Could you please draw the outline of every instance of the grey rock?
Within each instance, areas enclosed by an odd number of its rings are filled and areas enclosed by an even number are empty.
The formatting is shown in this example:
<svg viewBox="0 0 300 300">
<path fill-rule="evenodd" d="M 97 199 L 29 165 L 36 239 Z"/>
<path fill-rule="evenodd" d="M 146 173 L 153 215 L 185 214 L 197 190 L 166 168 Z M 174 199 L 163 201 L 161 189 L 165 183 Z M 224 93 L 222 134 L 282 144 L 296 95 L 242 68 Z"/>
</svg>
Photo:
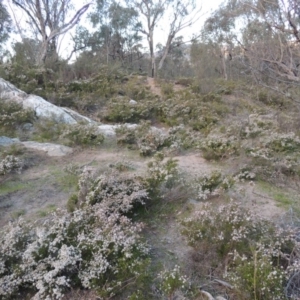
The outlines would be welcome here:
<svg viewBox="0 0 300 300">
<path fill-rule="evenodd" d="M 137 124 L 131 124 L 115 125 L 103 124 L 98 126 L 99 132 L 103 134 L 108 137 L 114 137 L 116 135 L 115 130 L 120 127 L 123 126 L 125 126 L 130 129 L 133 129 L 137 127 Z"/>
<path fill-rule="evenodd" d="M 29 148 L 44 151 L 50 156 L 64 156 L 72 153 L 73 151 L 73 149 L 69 147 L 62 145 L 50 143 L 40 143 L 32 141 L 21 142 L 27 148 Z"/>
<path fill-rule="evenodd" d="M 11 138 L 4 136 L 0 136 L 0 146 L 9 146 L 16 143 L 20 143 L 20 140 L 17 138 Z"/>
<path fill-rule="evenodd" d="M 33 131 L 34 127 L 33 124 L 29 123 L 25 123 L 21 126 L 22 130 L 27 131 Z"/>
<path fill-rule="evenodd" d="M 65 107 L 60 107 L 74 119 L 78 122 L 84 122 L 90 124 L 95 124 L 96 122 L 89 118 L 80 114 L 77 112 L 69 108 Z"/>
<path fill-rule="evenodd" d="M 60 122 L 71 124 L 77 123 L 75 119 L 73 118 L 66 112 L 63 109 L 52 104 L 40 97 L 35 95 L 29 95 L 22 91 L 16 88 L 15 86 L 1 78 L 0 79 L 0 98 L 5 99 L 16 102 L 23 105 L 24 108 L 28 108 L 33 109 L 38 117 L 51 117 Z"/>
<path fill-rule="evenodd" d="M 130 106 L 131 105 L 136 105 L 137 103 L 138 102 L 132 99 L 129 101 Z"/>
</svg>

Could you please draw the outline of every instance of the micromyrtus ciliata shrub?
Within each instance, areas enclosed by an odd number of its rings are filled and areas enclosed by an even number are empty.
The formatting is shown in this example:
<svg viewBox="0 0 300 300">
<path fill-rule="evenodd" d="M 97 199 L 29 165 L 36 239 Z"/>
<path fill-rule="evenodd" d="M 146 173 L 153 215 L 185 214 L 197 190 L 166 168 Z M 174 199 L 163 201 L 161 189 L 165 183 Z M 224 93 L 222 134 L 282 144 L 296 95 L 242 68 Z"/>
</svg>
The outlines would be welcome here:
<svg viewBox="0 0 300 300">
<path fill-rule="evenodd" d="M 203 209 L 195 212 L 194 216 L 186 219 L 181 223 L 184 225 L 183 233 L 187 236 L 189 244 L 199 252 L 204 251 L 215 254 L 211 259 L 217 259 L 223 264 L 224 270 L 224 278 L 233 285 L 237 299 L 261 300 L 286 299 L 284 291 L 287 281 L 299 268 L 299 244 L 295 239 L 295 232 L 291 229 L 278 227 L 268 221 L 261 219 L 244 209 L 234 202 L 216 208 L 209 204 L 205 204 Z"/>
<path fill-rule="evenodd" d="M 7 155 L 5 158 L 0 161 L 0 176 L 3 175 L 5 175 L 9 173 L 14 172 L 20 173 L 22 169 L 23 165 L 23 162 L 17 157 L 13 155 Z"/>
<path fill-rule="evenodd" d="M 135 202 L 147 197 L 147 192 L 140 189 L 140 184 L 135 185 L 129 180 L 110 177 L 104 178 L 100 176 L 95 181 L 82 178 L 79 186 L 82 190 L 81 197 L 87 197 L 86 202 L 78 209 L 74 209 L 73 214 L 63 210 L 58 210 L 42 224 L 38 226 L 32 223 L 26 223 L 21 220 L 4 228 L 0 236 L 0 299 L 22 299 L 28 295 L 34 299 L 61 299 L 70 288 L 78 288 L 93 289 L 102 297 L 111 297 L 140 276 L 147 264 L 148 248 L 141 238 L 139 234 L 143 227 L 142 223 L 134 222 L 124 214 L 130 212 Z M 92 172 L 83 172 L 85 177 L 89 177 Z M 131 191 L 130 195 L 125 193 Z"/>
</svg>

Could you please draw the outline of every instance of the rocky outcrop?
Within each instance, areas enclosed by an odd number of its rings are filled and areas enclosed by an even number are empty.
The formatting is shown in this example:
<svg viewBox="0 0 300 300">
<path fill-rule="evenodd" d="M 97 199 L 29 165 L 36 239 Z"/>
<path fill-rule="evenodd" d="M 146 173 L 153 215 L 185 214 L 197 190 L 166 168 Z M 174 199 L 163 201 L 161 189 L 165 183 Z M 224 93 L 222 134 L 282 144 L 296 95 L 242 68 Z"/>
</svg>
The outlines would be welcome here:
<svg viewBox="0 0 300 300">
<path fill-rule="evenodd" d="M 63 145 L 48 143 L 40 143 L 32 141 L 21 142 L 27 148 L 29 148 L 43 151 L 47 153 L 47 155 L 52 156 L 64 156 L 72 153 L 73 152 L 72 148 Z"/>
<path fill-rule="evenodd" d="M 10 146 L 13 144 L 17 144 L 22 145 L 27 148 L 33 149 L 46 152 L 47 155 L 52 156 L 56 156 L 58 157 L 67 155 L 72 153 L 73 149 L 69 147 L 63 145 L 50 143 L 41 143 L 33 141 L 28 141 L 22 142 L 17 138 L 11 138 L 4 136 L 0 136 L 0 146 L 4 147 L 6 146 Z"/>
<path fill-rule="evenodd" d="M 9 146 L 16 143 L 20 143 L 20 140 L 17 138 L 11 138 L 4 136 L 0 136 L 0 146 Z"/>
<path fill-rule="evenodd" d="M 22 104 L 24 108 L 28 108 L 33 109 L 38 117 L 51 117 L 57 120 L 57 121 L 69 124 L 73 124 L 77 123 L 75 119 L 71 115 L 61 108 L 56 106 L 52 104 L 40 97 L 35 95 L 29 95 L 22 91 L 16 88 L 15 86 L 1 78 L 0 79 L 0 98 L 6 100 L 14 101 Z"/>
<path fill-rule="evenodd" d="M 95 125 L 96 122 L 87 117 L 83 116 L 69 108 L 58 107 L 52 104 L 40 97 L 35 95 L 29 95 L 15 87 L 14 85 L 0 78 L 0 99 L 12 101 L 22 104 L 24 108 L 29 108 L 34 110 L 37 117 L 49 117 L 53 118 L 59 122 L 69 124 L 75 124 L 78 122 L 83 122 L 88 124 Z M 102 124 L 98 126 L 99 132 L 108 137 L 113 137 L 116 135 L 115 130 L 121 126 L 125 126 L 129 128 L 129 129 L 133 129 L 137 127 L 137 124 L 112 125 L 106 124 Z M 130 105 L 135 105 L 137 102 L 134 100 L 130 100 Z M 152 127 L 153 131 L 160 130 Z"/>
<path fill-rule="evenodd" d="M 82 115 L 75 111 L 69 108 L 65 107 L 60 107 L 74 119 L 78 122 L 81 122 L 91 124 L 96 124 L 96 122 L 87 117 Z"/>
<path fill-rule="evenodd" d="M 99 132 L 106 136 L 110 137 L 114 137 L 116 134 L 115 130 L 121 126 L 125 126 L 130 129 L 134 129 L 139 125 L 135 124 L 129 124 L 117 125 L 103 124 L 98 126 Z"/>
</svg>

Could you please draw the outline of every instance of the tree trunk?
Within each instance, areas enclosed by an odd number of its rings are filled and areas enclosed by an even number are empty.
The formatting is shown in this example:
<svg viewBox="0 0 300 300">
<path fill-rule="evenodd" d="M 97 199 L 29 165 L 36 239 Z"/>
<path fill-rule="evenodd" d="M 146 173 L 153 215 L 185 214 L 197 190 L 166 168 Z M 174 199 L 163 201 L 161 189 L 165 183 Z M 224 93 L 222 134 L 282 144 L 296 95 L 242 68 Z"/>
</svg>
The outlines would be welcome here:
<svg viewBox="0 0 300 300">
<path fill-rule="evenodd" d="M 163 66 L 165 60 L 169 52 L 172 41 L 174 37 L 174 34 L 170 34 L 168 37 L 168 39 L 166 45 L 164 49 L 163 55 L 160 61 L 158 66 L 158 70 L 161 70 Z"/>
</svg>

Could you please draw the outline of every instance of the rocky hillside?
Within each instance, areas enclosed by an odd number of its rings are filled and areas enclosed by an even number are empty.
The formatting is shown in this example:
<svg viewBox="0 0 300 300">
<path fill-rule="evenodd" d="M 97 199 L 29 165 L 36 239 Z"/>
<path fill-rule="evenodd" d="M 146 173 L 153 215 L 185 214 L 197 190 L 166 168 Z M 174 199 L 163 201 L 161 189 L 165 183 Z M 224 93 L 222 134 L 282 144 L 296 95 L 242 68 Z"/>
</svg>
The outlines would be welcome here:
<svg viewBox="0 0 300 300">
<path fill-rule="evenodd" d="M 88 79 L 64 82 L 33 80 L 28 74 L 13 84 L 0 78 L 0 222 L 2 230 L 0 237 L 0 299 L 148 299 L 298 299 L 300 284 L 298 231 L 299 225 L 299 151 L 300 147 L 298 103 L 259 87 L 240 82 L 220 81 L 200 83 L 188 78 L 173 81 L 155 80 L 142 76 L 108 72 L 104 71 Z"/>
</svg>

